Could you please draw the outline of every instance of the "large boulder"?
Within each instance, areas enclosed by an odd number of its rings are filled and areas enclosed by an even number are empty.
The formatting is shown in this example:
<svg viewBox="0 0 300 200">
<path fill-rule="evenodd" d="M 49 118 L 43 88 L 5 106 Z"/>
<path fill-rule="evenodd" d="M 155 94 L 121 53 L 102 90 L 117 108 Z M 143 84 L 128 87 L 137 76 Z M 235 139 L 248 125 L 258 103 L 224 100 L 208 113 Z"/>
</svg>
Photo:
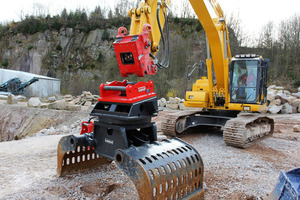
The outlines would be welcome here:
<svg viewBox="0 0 300 200">
<path fill-rule="evenodd" d="M 7 104 L 17 104 L 18 103 L 18 99 L 15 95 L 11 94 L 9 94 L 7 100 Z"/>
<path fill-rule="evenodd" d="M 64 99 L 60 100 L 59 100 L 55 102 L 48 105 L 49 110 L 50 109 L 61 110 L 66 110 L 67 106 L 67 104 Z"/>
<path fill-rule="evenodd" d="M 191 108 L 184 106 L 184 103 L 179 103 L 179 109 L 182 110 L 189 110 Z"/>
<path fill-rule="evenodd" d="M 40 107 L 42 103 L 41 102 L 39 98 L 37 97 L 33 97 L 29 99 L 27 103 L 28 107 Z"/>
<path fill-rule="evenodd" d="M 283 106 L 279 106 L 273 105 L 268 107 L 268 111 L 273 114 L 275 114 L 279 113 Z"/>
<path fill-rule="evenodd" d="M 27 98 L 25 96 L 21 95 L 17 95 L 16 98 L 20 101 L 24 101 L 22 102 L 26 101 Z"/>
<path fill-rule="evenodd" d="M 64 98 L 65 102 L 69 102 L 73 100 L 73 98 L 71 94 L 68 94 L 64 96 Z"/>
<path fill-rule="evenodd" d="M 275 98 L 276 99 L 280 99 L 282 104 L 289 102 L 288 101 L 287 96 L 286 95 L 282 93 L 278 93 Z"/>
<path fill-rule="evenodd" d="M 284 87 L 278 86 L 277 86 L 273 89 L 278 90 L 284 90 Z"/>
<path fill-rule="evenodd" d="M 298 91 L 300 94 L 300 88 L 299 86 Z"/>
<path fill-rule="evenodd" d="M 277 91 L 276 91 L 272 89 L 270 90 L 268 90 L 267 95 L 267 100 L 271 102 L 272 101 L 274 100 L 277 94 Z"/>
<path fill-rule="evenodd" d="M 273 99 L 275 100 L 271 101 L 270 106 L 274 105 L 279 106 L 281 105 L 281 99 Z"/>
<path fill-rule="evenodd" d="M 169 97 L 169 103 L 172 104 L 179 104 L 181 101 L 181 99 L 177 97 L 173 98 L 174 97 Z"/>
<path fill-rule="evenodd" d="M 296 93 L 292 93 L 291 95 L 299 99 L 300 99 L 300 92 Z"/>
<path fill-rule="evenodd" d="M 297 113 L 298 112 L 298 108 L 296 107 L 292 107 L 292 113 Z"/>
<path fill-rule="evenodd" d="M 289 104 L 291 105 L 294 101 L 294 100 L 298 99 L 296 97 L 292 96 L 287 96 L 287 98 L 286 98 Z"/>
<path fill-rule="evenodd" d="M 8 96 L 4 95 L 0 95 L 0 100 L 7 100 Z"/>
<path fill-rule="evenodd" d="M 80 111 L 81 110 L 81 106 L 79 105 L 67 105 L 66 108 L 67 110 L 72 111 Z"/>
<path fill-rule="evenodd" d="M 166 105 L 166 107 L 174 110 L 179 108 L 179 105 L 177 104 L 172 104 L 170 103 Z"/>
<path fill-rule="evenodd" d="M 287 103 L 285 103 L 282 108 L 281 111 L 282 114 L 292 114 L 293 112 L 293 107 Z"/>
<path fill-rule="evenodd" d="M 157 100 L 157 105 L 158 107 L 162 107 L 162 105 L 161 100 Z"/>
<path fill-rule="evenodd" d="M 55 102 L 57 100 L 55 96 L 50 96 L 49 98 L 48 96 L 48 101 L 51 102 Z"/>
<path fill-rule="evenodd" d="M 296 125 L 293 127 L 293 131 L 296 132 L 300 132 L 300 125 Z"/>
<path fill-rule="evenodd" d="M 276 88 L 276 85 L 272 85 L 268 87 L 267 90 L 271 90 Z"/>
<path fill-rule="evenodd" d="M 296 108 L 300 107 L 300 99 L 295 99 L 292 103 L 291 105 L 294 107 L 298 107 Z"/>
<path fill-rule="evenodd" d="M 165 107 L 167 103 L 166 99 L 164 98 L 162 98 L 160 99 L 161 103 L 161 107 Z"/>
</svg>

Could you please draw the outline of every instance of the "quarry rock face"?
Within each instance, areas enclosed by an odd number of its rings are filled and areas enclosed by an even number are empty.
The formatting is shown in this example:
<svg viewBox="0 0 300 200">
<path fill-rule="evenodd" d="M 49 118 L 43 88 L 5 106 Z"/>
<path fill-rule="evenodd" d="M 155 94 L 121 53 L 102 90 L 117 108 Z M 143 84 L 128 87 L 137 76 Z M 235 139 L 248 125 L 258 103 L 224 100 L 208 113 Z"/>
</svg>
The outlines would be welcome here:
<svg viewBox="0 0 300 200">
<path fill-rule="evenodd" d="M 111 49 L 111 45 L 108 41 L 104 41 L 102 37 L 103 35 L 104 29 L 99 29 L 93 30 L 88 33 L 82 32 L 73 28 L 62 28 L 59 32 L 47 30 L 44 32 L 40 32 L 30 35 L 17 34 L 6 38 L 0 41 L 0 50 L 1 60 L 7 60 L 9 64 L 9 69 L 17 70 L 42 75 L 49 75 L 53 72 L 50 69 L 54 70 L 61 66 L 69 67 L 68 66 L 78 67 L 78 68 L 82 66 L 81 62 L 85 60 L 87 55 L 96 61 L 100 53 L 109 55 L 113 54 L 113 50 Z M 117 29 L 107 29 L 107 30 L 111 36 L 117 35 Z"/>
</svg>

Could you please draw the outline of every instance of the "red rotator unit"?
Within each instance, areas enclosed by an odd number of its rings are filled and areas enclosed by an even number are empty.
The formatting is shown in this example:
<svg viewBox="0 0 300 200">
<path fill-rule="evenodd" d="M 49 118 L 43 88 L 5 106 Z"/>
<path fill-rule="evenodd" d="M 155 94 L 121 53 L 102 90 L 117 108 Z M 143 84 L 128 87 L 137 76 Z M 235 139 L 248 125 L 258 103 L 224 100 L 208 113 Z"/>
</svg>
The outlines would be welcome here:
<svg viewBox="0 0 300 200">
<path fill-rule="evenodd" d="M 146 75 L 154 75 L 157 71 L 157 66 L 151 58 L 149 54 L 151 46 L 151 43 L 149 39 L 149 32 L 151 31 L 151 27 L 149 24 L 145 24 L 142 33 L 139 35 L 130 35 L 124 36 L 127 34 L 127 30 L 124 26 L 118 29 L 118 34 L 116 40 L 113 45 L 114 47 L 117 60 L 120 72 L 122 77 L 128 77 L 128 75 L 136 74 L 139 77 L 143 77 Z"/>
</svg>

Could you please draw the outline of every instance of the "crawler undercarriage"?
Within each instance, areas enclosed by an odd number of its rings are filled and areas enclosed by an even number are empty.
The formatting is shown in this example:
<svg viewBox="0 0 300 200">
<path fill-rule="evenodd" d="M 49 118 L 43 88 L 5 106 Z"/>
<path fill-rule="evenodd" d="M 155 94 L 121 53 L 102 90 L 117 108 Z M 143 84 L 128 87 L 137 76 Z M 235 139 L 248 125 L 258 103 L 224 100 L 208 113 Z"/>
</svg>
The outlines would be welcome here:
<svg viewBox="0 0 300 200">
<path fill-rule="evenodd" d="M 252 142 L 258 139 L 273 133 L 274 127 L 274 120 L 268 117 L 262 115 L 251 113 L 240 113 L 235 117 L 231 116 L 227 116 L 211 115 L 210 112 L 180 111 L 182 112 L 177 112 L 168 114 L 162 122 L 162 130 L 164 134 L 172 137 L 187 133 L 188 131 L 197 127 L 205 126 L 214 127 L 219 127 L 223 129 L 223 137 L 224 141 L 227 145 L 242 148 L 246 148 L 250 146 Z"/>
</svg>

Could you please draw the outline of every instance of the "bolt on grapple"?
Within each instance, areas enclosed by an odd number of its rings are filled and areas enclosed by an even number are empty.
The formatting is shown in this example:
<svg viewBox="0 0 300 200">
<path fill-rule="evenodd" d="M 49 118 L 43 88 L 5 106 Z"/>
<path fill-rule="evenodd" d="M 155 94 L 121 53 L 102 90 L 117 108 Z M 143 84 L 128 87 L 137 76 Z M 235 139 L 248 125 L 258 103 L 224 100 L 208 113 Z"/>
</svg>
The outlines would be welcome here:
<svg viewBox="0 0 300 200">
<path fill-rule="evenodd" d="M 58 147 L 58 165 L 57 169 L 60 176 L 107 164 L 114 160 L 119 168 L 123 170 L 131 179 L 136 186 L 140 199 L 181 199 L 186 198 L 195 199 L 199 199 L 204 196 L 203 183 L 203 162 L 199 153 L 190 145 L 176 138 L 159 142 L 157 140 L 157 129 L 155 123 L 151 122 L 151 118 L 157 115 L 157 99 L 155 93 L 153 93 L 153 85 L 152 81 L 135 83 L 125 81 L 121 82 L 114 82 L 100 86 L 101 96 L 90 114 L 94 118 L 94 121 L 82 122 L 82 135 L 76 136 L 72 135 L 61 138 Z M 135 96 L 131 91 L 137 91 Z M 139 88 L 146 88 L 144 91 Z"/>
</svg>

